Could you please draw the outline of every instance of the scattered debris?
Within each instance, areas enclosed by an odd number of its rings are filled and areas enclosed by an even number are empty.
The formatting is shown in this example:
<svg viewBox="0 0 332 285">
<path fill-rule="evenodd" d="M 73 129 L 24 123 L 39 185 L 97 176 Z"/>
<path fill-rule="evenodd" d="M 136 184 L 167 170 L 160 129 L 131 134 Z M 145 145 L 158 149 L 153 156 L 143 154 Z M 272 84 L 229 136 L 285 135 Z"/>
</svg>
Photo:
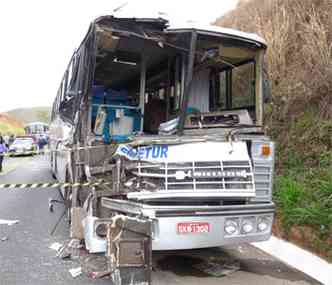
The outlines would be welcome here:
<svg viewBox="0 0 332 285">
<path fill-rule="evenodd" d="M 242 255 L 245 251 L 245 249 L 244 251 L 242 246 L 238 246 L 238 250 Z"/>
<path fill-rule="evenodd" d="M 88 255 L 83 261 L 83 272 L 85 273 L 91 278 L 95 279 L 102 278 L 111 274 L 111 272 L 108 268 L 107 263 L 108 265 L 108 260 L 106 256 L 96 255 Z"/>
<path fill-rule="evenodd" d="M 73 248 L 81 248 L 84 246 L 80 243 L 82 242 L 78 239 L 71 239 L 69 243 L 68 242 L 68 246 L 72 247 Z"/>
<path fill-rule="evenodd" d="M 19 223 L 19 220 L 14 220 L 0 219 L 0 225 L 2 224 L 6 225 L 11 226 L 15 224 Z"/>
<path fill-rule="evenodd" d="M 9 237 L 5 236 L 0 239 L 2 242 L 9 240 L 8 239 L 8 238 Z"/>
<path fill-rule="evenodd" d="M 93 279 L 104 278 L 102 277 L 109 276 L 111 273 L 112 272 L 108 270 L 106 271 L 99 271 L 91 272 L 88 274 L 88 278 L 89 277 Z"/>
<path fill-rule="evenodd" d="M 80 255 L 80 249 L 83 247 L 80 240 L 78 239 L 71 239 L 66 245 L 62 246 L 58 249 L 57 256 L 58 257 L 59 257 L 62 259 L 69 258 L 74 259 L 78 259 Z"/>
<path fill-rule="evenodd" d="M 61 243 L 56 242 L 52 243 L 49 247 L 49 248 L 58 252 L 63 246 Z"/>
<path fill-rule="evenodd" d="M 63 246 L 60 248 L 59 249 L 57 252 L 56 256 L 62 259 L 69 258 L 71 257 L 71 253 L 69 247 L 68 249 L 68 244 L 67 246 Z"/>
<path fill-rule="evenodd" d="M 229 275 L 239 270 L 241 265 L 237 262 L 231 263 L 222 263 L 224 264 L 209 261 L 207 262 L 203 262 L 196 264 L 193 265 L 193 267 L 209 275 L 216 277 L 220 277 Z"/>
<path fill-rule="evenodd" d="M 80 267 L 76 267 L 78 268 L 73 268 L 69 270 L 70 273 L 73 278 L 75 278 L 82 274 L 82 268 Z"/>
</svg>

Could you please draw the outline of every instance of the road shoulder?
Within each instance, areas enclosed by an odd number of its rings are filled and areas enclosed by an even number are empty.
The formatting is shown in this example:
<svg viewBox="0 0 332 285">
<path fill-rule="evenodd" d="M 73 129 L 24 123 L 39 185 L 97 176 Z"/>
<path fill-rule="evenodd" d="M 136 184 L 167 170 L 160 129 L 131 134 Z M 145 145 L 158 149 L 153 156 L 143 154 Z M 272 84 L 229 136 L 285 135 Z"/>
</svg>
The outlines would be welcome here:
<svg viewBox="0 0 332 285">
<path fill-rule="evenodd" d="M 252 245 L 277 258 L 283 262 L 310 276 L 315 279 L 324 284 L 332 284 L 332 264 L 330 264 L 326 261 L 315 255 L 293 244 L 273 236 L 269 240 L 264 242 L 254 243 Z"/>
</svg>

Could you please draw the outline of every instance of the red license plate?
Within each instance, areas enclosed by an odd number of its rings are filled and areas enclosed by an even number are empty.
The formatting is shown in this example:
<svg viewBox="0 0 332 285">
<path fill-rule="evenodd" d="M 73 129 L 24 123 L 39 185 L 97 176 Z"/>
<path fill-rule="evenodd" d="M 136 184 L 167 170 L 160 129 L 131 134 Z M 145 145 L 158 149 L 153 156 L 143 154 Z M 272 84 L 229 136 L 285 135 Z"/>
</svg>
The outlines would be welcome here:
<svg viewBox="0 0 332 285">
<path fill-rule="evenodd" d="M 178 234 L 191 234 L 202 233 L 206 233 L 210 232 L 210 224 L 205 222 L 185 222 L 183 223 L 178 223 L 177 226 L 177 230 Z"/>
</svg>

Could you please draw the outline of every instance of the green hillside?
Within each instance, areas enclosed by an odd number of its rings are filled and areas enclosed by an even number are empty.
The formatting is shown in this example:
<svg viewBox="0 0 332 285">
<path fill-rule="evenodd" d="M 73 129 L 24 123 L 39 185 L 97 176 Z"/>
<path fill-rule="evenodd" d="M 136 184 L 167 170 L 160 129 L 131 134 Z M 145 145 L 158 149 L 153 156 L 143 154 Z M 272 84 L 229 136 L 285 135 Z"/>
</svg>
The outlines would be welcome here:
<svg viewBox="0 0 332 285">
<path fill-rule="evenodd" d="M 266 39 L 268 47 L 265 59 L 269 70 L 272 92 L 272 103 L 266 106 L 265 120 L 268 127 L 268 133 L 277 142 L 277 173 L 274 196 L 278 211 L 278 216 L 274 233 L 310 249 L 332 261 L 332 77 L 332 23 L 331 19 L 332 9 L 331 0 L 241 0 L 236 9 L 219 19 L 216 24 L 225 27 L 235 28 L 248 32 L 254 32 Z"/>
</svg>

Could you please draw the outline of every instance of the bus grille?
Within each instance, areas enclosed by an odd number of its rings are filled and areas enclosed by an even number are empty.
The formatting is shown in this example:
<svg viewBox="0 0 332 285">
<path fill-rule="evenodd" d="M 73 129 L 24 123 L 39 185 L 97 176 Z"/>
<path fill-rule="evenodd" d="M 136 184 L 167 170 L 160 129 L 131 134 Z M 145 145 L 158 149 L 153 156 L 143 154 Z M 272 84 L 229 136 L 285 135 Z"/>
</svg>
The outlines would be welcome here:
<svg viewBox="0 0 332 285">
<path fill-rule="evenodd" d="M 158 183 L 160 190 L 173 191 L 186 191 L 190 192 L 195 191 L 215 191 L 229 193 L 240 194 L 252 196 L 255 194 L 255 188 L 252 165 L 250 161 L 217 161 L 199 162 L 195 161 L 191 162 L 154 164 L 140 162 L 137 166 L 137 170 L 135 174 L 140 177 L 145 177 L 153 180 Z"/>
</svg>

